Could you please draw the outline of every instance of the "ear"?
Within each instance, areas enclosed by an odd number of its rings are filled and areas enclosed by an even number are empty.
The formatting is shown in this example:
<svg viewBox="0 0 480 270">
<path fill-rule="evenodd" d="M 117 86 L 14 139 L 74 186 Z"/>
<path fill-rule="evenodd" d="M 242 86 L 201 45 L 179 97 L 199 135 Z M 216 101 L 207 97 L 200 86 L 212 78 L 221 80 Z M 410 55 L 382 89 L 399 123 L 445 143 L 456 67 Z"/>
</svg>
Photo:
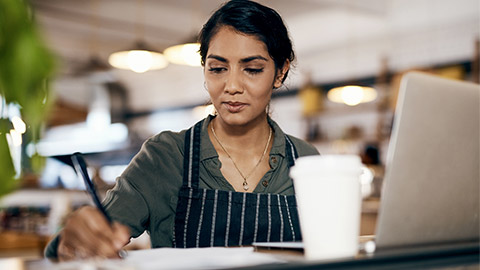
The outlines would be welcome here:
<svg viewBox="0 0 480 270">
<path fill-rule="evenodd" d="M 290 61 L 287 59 L 282 67 L 277 70 L 277 72 L 274 83 L 274 88 L 278 88 L 282 86 L 284 79 L 290 67 Z"/>
</svg>

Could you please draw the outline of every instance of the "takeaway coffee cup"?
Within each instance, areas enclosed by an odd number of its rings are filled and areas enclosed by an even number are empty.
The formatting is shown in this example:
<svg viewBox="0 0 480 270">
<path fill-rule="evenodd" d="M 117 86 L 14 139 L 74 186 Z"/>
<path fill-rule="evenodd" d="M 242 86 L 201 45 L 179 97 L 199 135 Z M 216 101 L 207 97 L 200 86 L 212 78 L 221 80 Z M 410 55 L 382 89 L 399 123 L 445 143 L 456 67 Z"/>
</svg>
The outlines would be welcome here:
<svg viewBox="0 0 480 270">
<path fill-rule="evenodd" d="M 310 156 L 298 158 L 294 167 L 291 168 L 290 174 L 293 179 L 304 246 L 306 259 L 321 260 L 356 256 L 358 249 L 358 242 L 360 222 L 361 196 L 359 178 L 362 166 L 360 158 L 355 155 L 324 155 L 320 156 Z"/>
</svg>

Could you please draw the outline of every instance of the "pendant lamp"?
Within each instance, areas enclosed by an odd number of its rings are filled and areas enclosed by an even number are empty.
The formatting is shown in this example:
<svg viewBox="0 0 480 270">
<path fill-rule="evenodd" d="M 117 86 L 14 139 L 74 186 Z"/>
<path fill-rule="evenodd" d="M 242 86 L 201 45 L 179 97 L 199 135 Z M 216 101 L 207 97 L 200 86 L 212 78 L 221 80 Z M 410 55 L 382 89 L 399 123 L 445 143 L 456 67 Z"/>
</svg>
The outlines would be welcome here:
<svg viewBox="0 0 480 270">
<path fill-rule="evenodd" d="M 327 93 L 327 97 L 331 102 L 342 103 L 351 106 L 355 106 L 361 103 L 371 102 L 377 98 L 377 91 L 372 87 L 357 84 L 355 80 L 350 80 L 351 83 L 348 83 L 344 85 L 330 89 Z M 349 64 L 345 70 L 345 74 L 350 74 L 354 73 L 354 67 L 359 66 L 356 62 L 359 60 L 358 51 L 356 48 L 358 44 L 357 41 L 357 23 L 355 20 L 356 17 L 351 8 L 347 8 L 348 15 L 345 22 L 347 27 L 346 54 Z"/>
<path fill-rule="evenodd" d="M 175 64 L 193 66 L 201 66 L 201 57 L 199 53 L 200 45 L 201 44 L 192 42 L 190 43 L 186 43 L 173 46 L 167 48 L 164 52 L 164 54 L 168 61 Z"/>
<path fill-rule="evenodd" d="M 182 65 L 192 66 L 197 67 L 201 66 L 201 57 L 199 52 L 200 48 L 200 43 L 198 43 L 198 31 L 197 27 L 200 25 L 203 25 L 203 21 L 201 13 L 202 8 L 201 5 L 201 1 L 191 1 L 190 16 L 192 18 L 190 28 L 190 35 L 179 44 L 177 45 L 171 46 L 164 50 L 164 54 L 168 61 L 175 64 Z"/>
<path fill-rule="evenodd" d="M 151 70 L 163 69 L 168 66 L 168 62 L 163 54 L 147 45 L 143 37 L 144 35 L 144 24 L 139 22 L 145 18 L 144 12 L 143 0 L 136 0 L 136 7 L 137 11 L 136 14 L 135 33 L 137 37 L 137 40 L 132 48 L 122 51 L 115 52 L 110 55 L 108 61 L 115 68 L 131 70 L 138 73 L 142 73 Z"/>
<path fill-rule="evenodd" d="M 156 50 L 152 49 L 143 41 L 138 40 L 135 44 L 131 49 L 126 50 L 113 53 L 110 55 L 108 60 L 111 65 L 116 68 L 123 69 L 131 70 L 138 73 L 142 73 L 151 70 L 155 70 L 162 69 L 168 66 L 168 62 L 164 55 Z"/>
<path fill-rule="evenodd" d="M 361 103 L 369 102 L 375 100 L 377 96 L 377 92 L 374 88 L 370 87 L 355 85 L 346 85 L 344 86 L 336 87 L 328 91 L 327 96 L 328 99 L 333 102 L 345 104 L 349 106 L 355 106 Z"/>
</svg>

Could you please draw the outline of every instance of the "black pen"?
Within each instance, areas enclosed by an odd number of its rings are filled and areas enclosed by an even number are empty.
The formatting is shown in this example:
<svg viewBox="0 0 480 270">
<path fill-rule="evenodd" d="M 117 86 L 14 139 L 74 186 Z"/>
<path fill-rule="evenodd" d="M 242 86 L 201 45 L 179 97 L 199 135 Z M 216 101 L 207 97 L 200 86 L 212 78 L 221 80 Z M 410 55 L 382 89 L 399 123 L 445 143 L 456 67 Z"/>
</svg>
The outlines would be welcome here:
<svg viewBox="0 0 480 270">
<path fill-rule="evenodd" d="M 74 170 L 78 173 L 79 171 L 85 183 L 86 188 L 88 192 L 92 198 L 95 204 L 98 209 L 103 215 L 108 222 L 110 226 L 113 224 L 113 221 L 106 211 L 101 202 L 97 193 L 94 185 L 88 174 L 87 167 L 86 163 L 81 153 L 77 152 L 70 156 L 74 166 Z M 119 257 L 125 258 L 127 254 L 125 250 L 119 250 Z"/>
<path fill-rule="evenodd" d="M 111 226 L 113 222 L 111 218 L 106 211 L 101 202 L 96 191 L 93 183 L 88 174 L 87 167 L 86 163 L 81 153 L 77 152 L 71 156 L 75 171 L 79 174 L 79 171 L 85 183 L 86 188 L 88 192 L 92 198 L 95 204 L 98 209 L 103 215 L 106 218 Z"/>
</svg>

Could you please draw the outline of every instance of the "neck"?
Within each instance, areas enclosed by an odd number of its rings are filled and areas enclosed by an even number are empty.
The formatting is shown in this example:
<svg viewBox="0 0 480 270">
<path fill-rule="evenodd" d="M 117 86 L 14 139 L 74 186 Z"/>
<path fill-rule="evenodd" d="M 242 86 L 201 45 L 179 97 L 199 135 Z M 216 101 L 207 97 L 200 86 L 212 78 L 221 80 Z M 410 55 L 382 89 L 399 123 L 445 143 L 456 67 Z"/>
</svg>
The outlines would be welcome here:
<svg viewBox="0 0 480 270">
<path fill-rule="evenodd" d="M 254 146 L 257 147 L 259 138 L 267 138 L 269 134 L 271 128 L 268 122 L 266 114 L 265 116 L 260 118 L 255 121 L 248 124 L 239 126 L 237 125 L 229 125 L 221 120 L 219 116 L 213 119 L 210 125 L 212 125 L 217 135 L 225 146 L 229 146 L 235 148 L 242 148 Z"/>
</svg>

